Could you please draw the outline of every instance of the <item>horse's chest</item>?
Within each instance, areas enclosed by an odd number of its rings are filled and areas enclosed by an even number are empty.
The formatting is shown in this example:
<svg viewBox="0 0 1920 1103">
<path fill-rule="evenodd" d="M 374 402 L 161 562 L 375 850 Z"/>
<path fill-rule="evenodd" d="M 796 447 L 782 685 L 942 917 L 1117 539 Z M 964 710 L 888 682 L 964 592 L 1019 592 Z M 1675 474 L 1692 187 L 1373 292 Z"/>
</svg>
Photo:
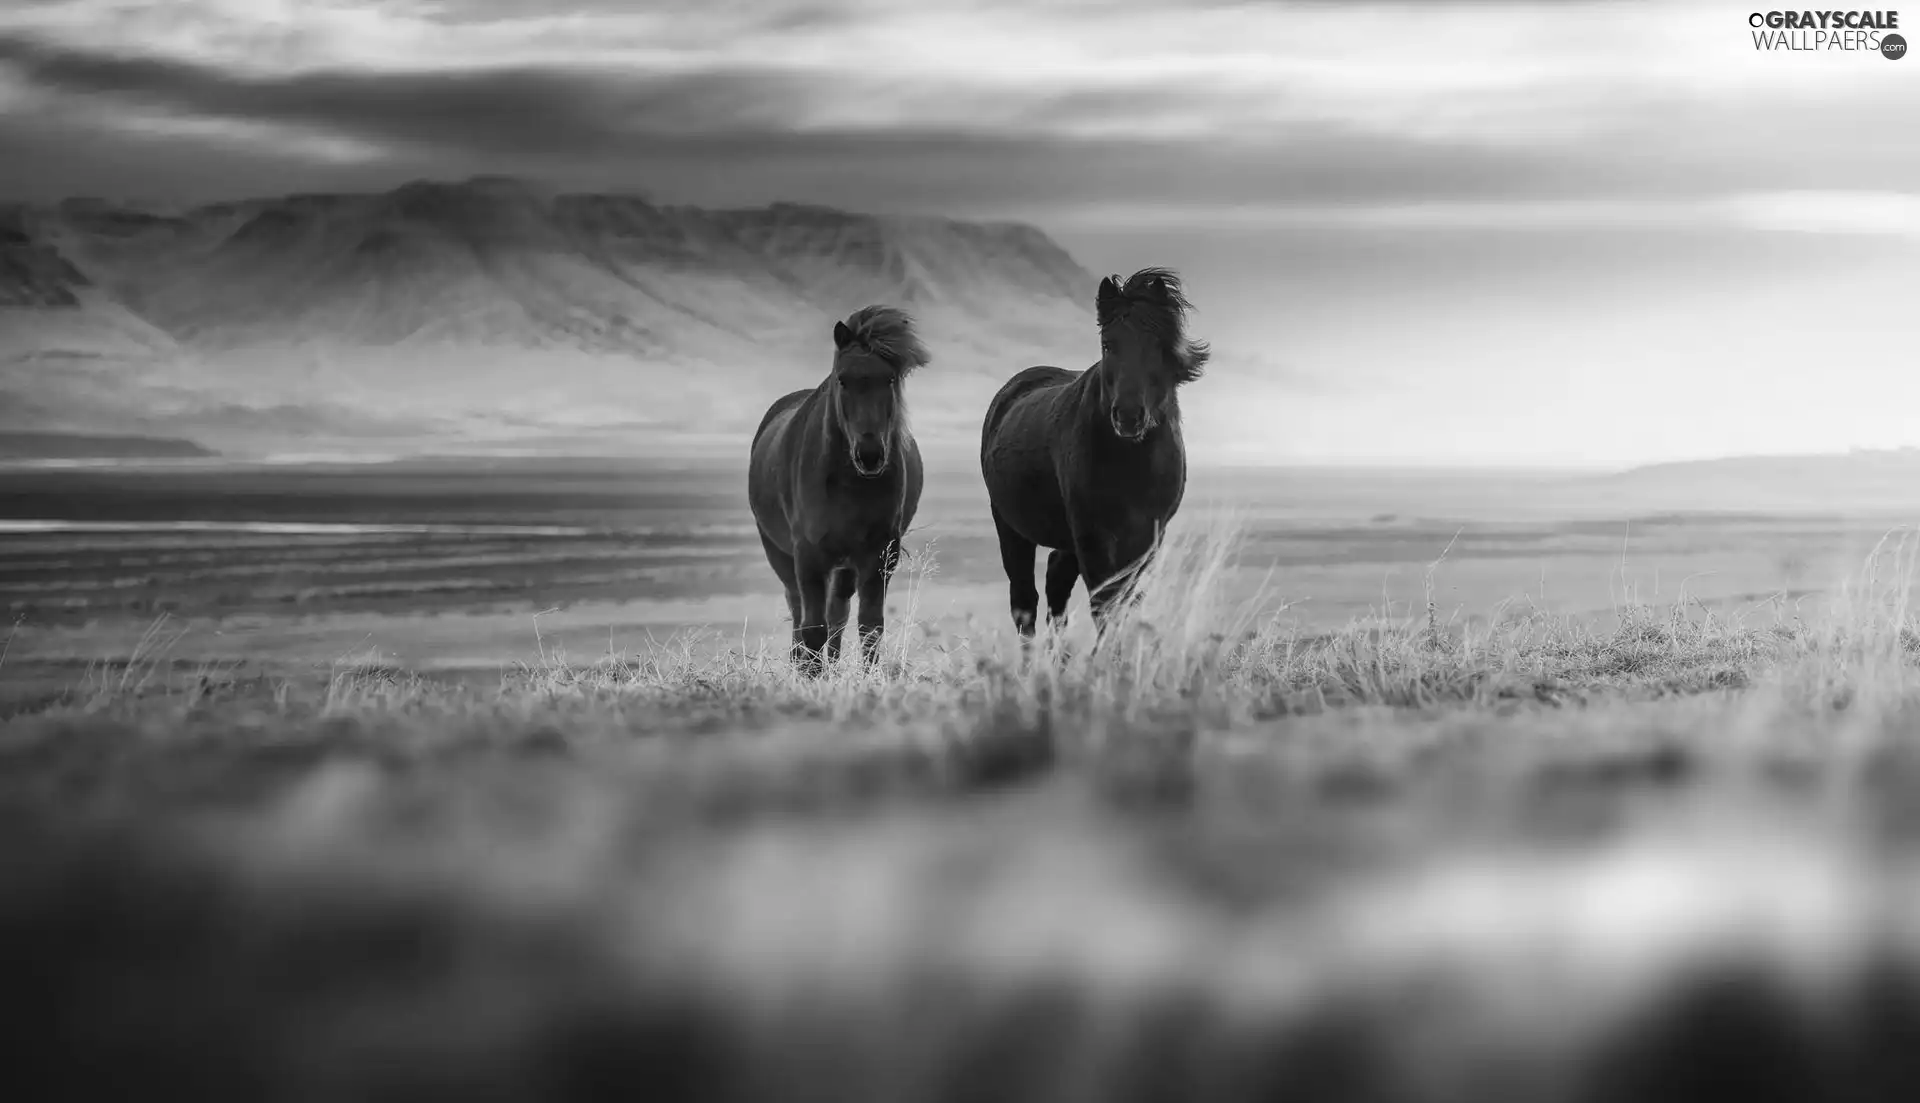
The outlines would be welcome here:
<svg viewBox="0 0 1920 1103">
<path fill-rule="evenodd" d="M 1183 458 L 1177 451 L 1154 449 L 1109 449 L 1085 459 L 1077 476 L 1073 481 L 1079 506 L 1108 514 L 1116 520 L 1138 517 L 1143 523 L 1164 522 L 1177 508 L 1184 494 L 1185 474 Z"/>
<path fill-rule="evenodd" d="M 903 503 L 897 489 L 888 494 L 886 486 L 864 481 L 865 485 L 834 481 L 825 486 L 816 509 L 805 512 L 797 527 L 804 539 L 815 547 L 820 555 L 837 563 L 868 558 L 897 538 L 901 527 Z"/>
<path fill-rule="evenodd" d="M 816 542 L 822 549 L 850 555 L 865 553 L 886 544 L 894 538 L 898 527 L 892 516 L 849 519 L 836 526 L 822 529 Z"/>
</svg>

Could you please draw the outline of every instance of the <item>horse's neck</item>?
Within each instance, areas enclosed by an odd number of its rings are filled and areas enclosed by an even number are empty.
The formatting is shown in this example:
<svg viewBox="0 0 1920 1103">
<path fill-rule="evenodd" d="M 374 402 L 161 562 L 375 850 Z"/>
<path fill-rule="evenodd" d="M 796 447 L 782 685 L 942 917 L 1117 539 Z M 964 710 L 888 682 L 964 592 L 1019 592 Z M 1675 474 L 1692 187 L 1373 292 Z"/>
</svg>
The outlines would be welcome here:
<svg viewBox="0 0 1920 1103">
<path fill-rule="evenodd" d="M 813 407 L 812 415 L 813 427 L 830 449 L 842 449 L 845 444 L 845 436 L 834 408 L 830 378 L 816 390 L 812 403 Z"/>
</svg>

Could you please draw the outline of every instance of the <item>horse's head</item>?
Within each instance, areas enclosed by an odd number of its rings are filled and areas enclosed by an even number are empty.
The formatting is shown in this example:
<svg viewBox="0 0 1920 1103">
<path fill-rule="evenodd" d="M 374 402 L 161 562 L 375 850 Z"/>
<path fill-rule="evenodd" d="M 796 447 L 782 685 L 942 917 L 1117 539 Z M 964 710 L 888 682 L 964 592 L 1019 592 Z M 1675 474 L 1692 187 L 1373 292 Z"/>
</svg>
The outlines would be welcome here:
<svg viewBox="0 0 1920 1103">
<path fill-rule="evenodd" d="M 884 474 L 892 461 L 896 442 L 905 432 L 904 377 L 929 361 L 929 355 L 913 331 L 911 318 L 904 311 L 884 306 L 868 306 L 834 326 L 836 352 L 831 383 L 834 412 L 849 448 L 851 464 L 859 475 L 871 478 Z"/>
<path fill-rule="evenodd" d="M 1154 427 L 1177 418 L 1176 387 L 1199 378 L 1210 354 L 1207 344 L 1189 339 L 1183 331 L 1188 304 L 1178 276 L 1167 269 L 1149 268 L 1135 273 L 1122 284 L 1114 275 L 1101 280 L 1095 303 L 1102 345 L 1101 369 L 1109 422 L 1116 435 L 1131 442 L 1143 439 Z"/>
</svg>

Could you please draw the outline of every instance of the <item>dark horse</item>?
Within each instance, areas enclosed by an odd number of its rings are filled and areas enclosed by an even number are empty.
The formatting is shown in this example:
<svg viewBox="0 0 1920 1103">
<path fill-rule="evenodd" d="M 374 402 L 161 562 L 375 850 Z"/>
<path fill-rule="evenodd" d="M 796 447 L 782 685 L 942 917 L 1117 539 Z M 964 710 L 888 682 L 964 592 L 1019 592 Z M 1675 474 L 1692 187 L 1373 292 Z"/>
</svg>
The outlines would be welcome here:
<svg viewBox="0 0 1920 1103">
<path fill-rule="evenodd" d="M 912 522 L 922 492 L 923 470 L 919 449 L 908 428 L 902 389 L 906 376 L 931 360 L 908 314 L 891 306 L 873 305 L 856 312 L 833 328 L 836 351 L 830 373 L 817 387 L 788 394 L 769 407 L 753 438 L 748 479 L 750 505 L 770 564 L 783 585 L 793 623 L 793 659 L 806 674 L 817 675 L 838 657 L 854 590 L 859 594 L 859 629 L 865 661 L 875 660 L 883 631 L 885 596 L 900 556 L 900 540 Z"/>
<path fill-rule="evenodd" d="M 1039 599 L 1033 580 L 1036 548 L 1050 548 L 1045 577 L 1050 621 L 1061 625 L 1075 581 L 1084 578 L 1097 627 L 1104 627 L 1110 604 L 1150 558 L 1184 496 L 1187 469 L 1176 388 L 1200 377 L 1210 354 L 1207 344 L 1186 337 L 1185 319 L 1189 306 L 1176 273 L 1147 267 L 1121 283 L 1114 275 L 1101 280 L 1095 300 L 1102 359 L 1080 373 L 1051 366 L 1029 367 L 1008 380 L 990 403 L 982 429 L 981 463 L 1010 592 L 1013 620 L 1023 638 L 1034 633 Z"/>
</svg>

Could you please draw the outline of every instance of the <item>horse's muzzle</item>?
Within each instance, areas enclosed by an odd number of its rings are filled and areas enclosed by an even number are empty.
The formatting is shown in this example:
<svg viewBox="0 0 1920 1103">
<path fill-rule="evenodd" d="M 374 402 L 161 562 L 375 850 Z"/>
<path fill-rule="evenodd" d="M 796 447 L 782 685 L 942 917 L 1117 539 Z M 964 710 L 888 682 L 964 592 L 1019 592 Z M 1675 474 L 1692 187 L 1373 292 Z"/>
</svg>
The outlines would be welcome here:
<svg viewBox="0 0 1920 1103">
<path fill-rule="evenodd" d="M 1110 425 L 1115 435 L 1125 441 L 1135 443 L 1144 439 L 1153 426 L 1153 419 L 1149 417 L 1142 417 L 1136 421 L 1129 422 L 1117 416 L 1110 416 Z"/>
<path fill-rule="evenodd" d="M 884 447 L 866 448 L 856 446 L 851 452 L 851 461 L 856 473 L 864 477 L 873 478 L 884 474 L 888 467 L 890 458 L 888 452 Z"/>
</svg>

